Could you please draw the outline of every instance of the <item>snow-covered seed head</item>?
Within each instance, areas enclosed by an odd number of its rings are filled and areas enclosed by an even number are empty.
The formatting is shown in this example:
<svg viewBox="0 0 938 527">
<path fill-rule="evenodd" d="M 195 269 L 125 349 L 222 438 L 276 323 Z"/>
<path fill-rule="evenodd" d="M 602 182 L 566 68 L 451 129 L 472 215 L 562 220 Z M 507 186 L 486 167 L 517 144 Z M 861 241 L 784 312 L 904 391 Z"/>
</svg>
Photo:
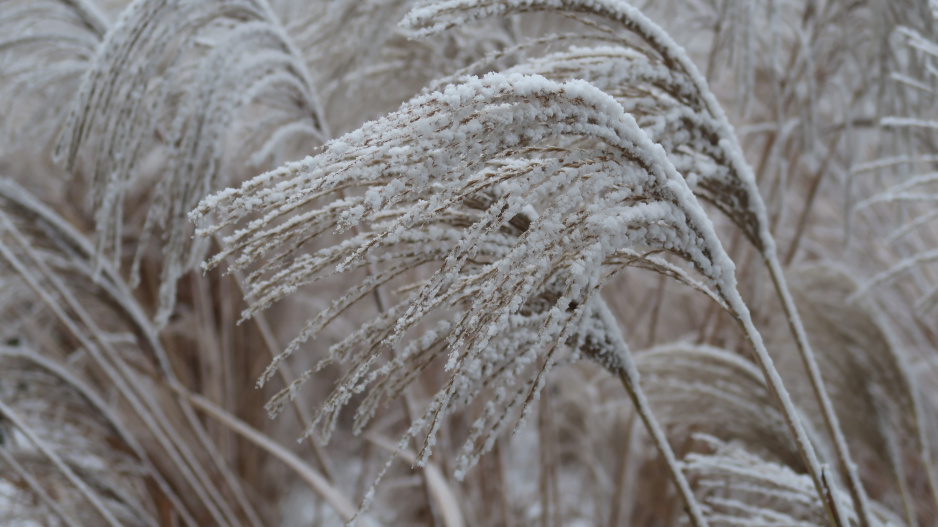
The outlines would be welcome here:
<svg viewBox="0 0 938 527">
<path fill-rule="evenodd" d="M 204 200 L 190 216 L 202 224 L 198 232 L 207 236 L 234 225 L 223 250 L 206 264 L 253 269 L 247 278 L 249 317 L 302 287 L 345 273 L 368 271 L 367 276 L 316 316 L 266 371 L 263 383 L 286 357 L 342 313 L 377 293 L 392 298 L 378 315 L 329 349 L 323 362 L 346 362 L 352 367 L 319 413 L 318 430 L 327 438 L 338 412 L 356 393 L 368 391 L 358 410 L 356 426 L 362 428 L 380 405 L 396 395 L 437 356 L 444 356 L 448 380 L 408 434 L 427 433 L 421 460 L 425 460 L 442 417 L 457 406 L 489 393 L 490 399 L 463 450 L 470 461 L 490 446 L 495 434 L 512 421 L 507 417 L 537 396 L 547 371 L 565 355 L 583 350 L 598 361 L 611 364 L 603 351 L 586 343 L 601 341 L 602 331 L 619 331 L 594 316 L 599 291 L 612 275 L 633 264 L 657 270 L 708 291 L 735 289 L 734 267 L 717 240 L 711 224 L 663 149 L 653 142 L 616 100 L 585 81 L 556 82 L 538 75 L 513 73 L 461 79 L 460 83 L 415 98 L 391 114 L 327 144 L 323 153 L 285 166 Z M 268 408 L 275 413 L 297 392 L 294 384 L 273 399 Z M 690 265 L 686 269 L 653 256 L 657 253 L 674 253 Z M 324 247 L 309 252 L 306 242 L 328 237 Z M 389 348 L 393 353 L 383 362 L 377 357 Z"/>
</svg>

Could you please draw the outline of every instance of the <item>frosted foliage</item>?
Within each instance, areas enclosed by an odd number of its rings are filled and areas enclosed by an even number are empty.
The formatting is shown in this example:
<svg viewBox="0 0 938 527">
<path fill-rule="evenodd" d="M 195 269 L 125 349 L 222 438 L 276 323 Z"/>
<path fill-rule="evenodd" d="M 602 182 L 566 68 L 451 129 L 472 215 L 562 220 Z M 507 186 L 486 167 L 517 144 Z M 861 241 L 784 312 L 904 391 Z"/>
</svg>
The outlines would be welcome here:
<svg viewBox="0 0 938 527">
<path fill-rule="evenodd" d="M 442 419 L 454 404 L 471 401 L 484 390 L 493 394 L 464 451 L 474 461 L 477 439 L 488 449 L 508 410 L 537 396 L 545 373 L 557 361 L 563 344 L 581 342 L 589 335 L 617 329 L 587 323 L 599 289 L 614 274 L 649 252 L 668 251 L 683 257 L 715 290 L 734 290 L 734 269 L 715 237 L 712 226 L 662 149 L 652 142 L 615 100 L 582 80 L 558 83 L 539 76 L 513 73 L 463 79 L 460 84 L 413 99 L 396 112 L 327 144 L 323 153 L 283 167 L 204 200 L 191 216 L 197 220 L 212 211 L 217 221 L 197 232 L 207 236 L 230 224 L 238 227 L 223 239 L 227 248 L 207 263 L 210 268 L 227 260 L 234 270 L 262 263 L 247 279 L 250 305 L 243 315 L 249 317 L 297 289 L 334 275 L 373 265 L 379 270 L 321 312 L 270 366 L 261 381 L 267 381 L 279 363 L 343 311 L 385 283 L 428 263 L 433 274 L 404 288 L 398 302 L 330 349 L 324 362 L 350 362 L 353 367 L 324 406 L 319 418 L 324 437 L 331 433 L 337 411 L 356 393 L 370 389 L 356 416 L 359 429 L 373 415 L 378 404 L 398 394 L 435 356 L 445 353 L 450 378 L 409 433 L 428 428 L 424 459 Z M 307 241 L 332 231 L 355 231 L 337 243 L 309 253 L 297 250 Z M 291 386 L 269 404 L 276 413 L 296 389 Z M 381 365 L 376 361 L 380 350 L 395 348 L 394 358 Z M 335 200 L 317 207 L 319 198 L 330 196 Z M 600 361 L 620 360 L 596 355 Z"/>
<path fill-rule="evenodd" d="M 797 412 L 737 290 L 733 266 L 691 191 L 692 186 L 726 213 L 759 249 L 774 275 L 820 398 L 825 392 L 785 288 L 763 204 L 726 116 L 687 55 L 666 33 L 628 4 L 607 2 L 506 2 L 491 4 L 457 0 L 412 9 L 403 24 L 420 38 L 480 18 L 532 10 L 564 11 L 595 16 L 629 31 L 633 37 L 619 39 L 620 48 L 573 48 L 496 73 L 450 77 L 392 113 L 328 144 L 325 152 L 205 199 L 192 215 L 194 221 L 213 211 L 217 223 L 198 232 L 210 236 L 233 224 L 222 251 L 207 263 L 210 268 L 227 261 L 232 269 L 256 268 L 247 278 L 250 317 L 303 286 L 345 271 L 364 271 L 369 276 L 317 316 L 270 366 L 260 381 L 265 383 L 284 359 L 358 301 L 374 294 L 381 314 L 352 336 L 357 353 L 347 344 L 334 345 L 324 362 L 348 361 L 353 365 L 316 420 L 323 440 L 332 432 L 338 410 L 390 369 L 402 370 L 406 382 L 428 365 L 436 352 L 447 350 L 449 379 L 402 441 L 426 429 L 420 462 L 425 461 L 453 401 L 471 402 L 483 387 L 495 394 L 471 432 L 457 470 L 459 474 L 489 447 L 510 411 L 520 403 L 523 418 L 564 344 L 598 361 L 621 379 L 665 461 L 695 527 L 707 525 L 640 386 L 638 373 L 605 305 L 593 296 L 617 270 L 636 263 L 703 290 L 731 313 L 750 342 L 772 398 L 777 402 L 822 503 L 835 525 L 843 515 L 824 496 L 833 492 Z M 868 527 L 865 499 L 827 402 L 825 415 L 864 525 Z M 507 396 L 520 372 L 496 366 L 491 379 L 485 365 L 503 361 L 505 350 L 493 349 L 500 339 L 510 343 L 520 366 L 539 364 L 513 396 Z M 397 290 L 407 295 L 385 311 L 382 286 L 407 280 L 418 267 L 435 269 L 427 280 Z M 394 379 L 390 394 L 373 387 L 357 414 L 357 428 L 366 425 L 378 402 L 401 393 L 406 383 Z M 547 305 L 531 313 L 537 331 L 525 331 L 512 319 L 547 290 Z M 301 246 L 331 230 L 346 237 L 311 254 Z M 705 280 L 701 282 L 650 253 L 675 253 Z M 478 199 L 479 219 L 463 216 L 441 230 L 440 220 Z M 439 317 L 452 324 L 409 347 L 410 338 Z M 307 373 L 271 401 L 269 410 L 277 412 L 311 373 Z M 380 349 L 393 348 L 391 367 L 375 366 Z M 402 345 L 405 359 L 416 353 L 421 360 L 405 365 L 397 361 Z M 612 41 L 617 30 L 589 21 Z M 506 222 L 521 232 L 502 242 Z"/>
<path fill-rule="evenodd" d="M 202 196 L 226 183 L 225 142 L 240 112 L 259 99 L 279 101 L 280 107 L 268 104 L 266 117 L 242 130 L 245 135 L 268 134 L 284 142 L 284 131 L 322 140 L 318 104 L 305 65 L 264 0 L 221 0 L 213 2 L 137 0 L 128 6 L 104 37 L 84 78 L 73 110 L 59 141 L 57 152 L 68 171 L 81 172 L 87 165 L 93 189 L 98 257 L 107 257 L 117 264 L 120 260 L 125 195 L 145 176 L 147 154 L 162 149 L 165 155 L 133 262 L 131 282 L 138 280 L 140 261 L 154 231 L 162 232 L 164 255 L 157 325 L 165 323 L 175 303 L 176 280 L 201 257 L 203 243 L 192 246 L 186 214 Z"/>
<path fill-rule="evenodd" d="M 0 403 L 0 525 L 340 525 L 688 525 L 692 527 L 928 527 L 938 515 L 934 373 L 936 284 L 938 0 L 881 2 L 606 0 L 0 0 Z"/>
</svg>

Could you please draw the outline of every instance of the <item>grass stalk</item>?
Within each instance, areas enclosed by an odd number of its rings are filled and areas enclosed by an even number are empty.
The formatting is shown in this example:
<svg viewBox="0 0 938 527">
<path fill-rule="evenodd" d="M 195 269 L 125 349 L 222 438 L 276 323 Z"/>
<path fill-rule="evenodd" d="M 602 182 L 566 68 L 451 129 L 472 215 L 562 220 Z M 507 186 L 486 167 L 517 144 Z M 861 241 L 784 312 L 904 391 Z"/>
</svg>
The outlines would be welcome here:
<svg viewBox="0 0 938 527">
<path fill-rule="evenodd" d="M 693 527 L 708 527 L 708 524 L 684 474 L 680 464 L 662 428 L 655 417 L 652 409 L 641 387 L 639 374 L 627 345 L 619 330 L 614 317 L 605 304 L 600 303 L 597 311 L 607 329 L 607 344 L 611 345 L 612 351 L 615 355 L 616 365 L 605 365 L 621 382 L 659 453 L 664 460 L 671 478 L 684 504 L 684 508 Z"/>
<path fill-rule="evenodd" d="M 869 500 L 850 455 L 848 447 L 830 398 L 827 393 L 818 364 L 802 322 L 789 290 L 784 274 L 775 252 L 767 252 L 765 259 L 774 287 L 781 301 L 791 331 L 795 338 L 796 345 L 808 376 L 813 393 L 821 408 L 821 415 L 826 429 L 832 440 L 840 471 L 846 478 L 848 487 L 861 527 L 870 527 L 872 523 Z"/>
<path fill-rule="evenodd" d="M 754 354 L 756 362 L 763 374 L 769 391 L 779 404 L 786 424 L 794 437 L 797 449 L 803 460 L 821 501 L 824 505 L 831 525 L 835 527 L 847 527 L 848 524 L 823 473 L 824 469 L 820 462 L 787 390 L 764 344 L 761 335 L 755 327 L 748 309 L 734 289 L 722 293 Z"/>
</svg>

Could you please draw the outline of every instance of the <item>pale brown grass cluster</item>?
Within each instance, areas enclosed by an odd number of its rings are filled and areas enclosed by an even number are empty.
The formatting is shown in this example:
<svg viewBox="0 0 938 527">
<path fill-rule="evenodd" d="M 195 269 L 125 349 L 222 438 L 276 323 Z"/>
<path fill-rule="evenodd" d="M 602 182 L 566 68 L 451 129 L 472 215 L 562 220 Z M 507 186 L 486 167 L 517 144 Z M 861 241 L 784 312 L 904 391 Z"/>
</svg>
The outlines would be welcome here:
<svg viewBox="0 0 938 527">
<path fill-rule="evenodd" d="M 938 40 L 934 1 L 702 0 L 629 4 L 618 0 L 132 0 L 0 0 L 0 393 L 0 525 L 467 525 L 930 526 L 938 515 L 938 476 L 935 472 L 938 231 L 935 227 Z"/>
</svg>

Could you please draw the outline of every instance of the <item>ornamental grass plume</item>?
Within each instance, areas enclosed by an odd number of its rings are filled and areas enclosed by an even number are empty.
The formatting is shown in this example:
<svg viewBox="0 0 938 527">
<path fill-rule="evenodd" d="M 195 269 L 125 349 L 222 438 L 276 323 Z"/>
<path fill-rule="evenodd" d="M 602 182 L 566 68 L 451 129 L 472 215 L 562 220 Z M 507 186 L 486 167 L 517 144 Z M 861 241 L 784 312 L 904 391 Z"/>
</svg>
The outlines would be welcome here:
<svg viewBox="0 0 938 527">
<path fill-rule="evenodd" d="M 726 255 L 708 219 L 671 161 L 614 99 L 584 81 L 559 84 L 536 75 L 489 74 L 414 99 L 394 113 L 327 144 L 323 153 L 268 173 L 204 200 L 191 216 L 196 221 L 211 211 L 218 220 L 198 233 L 206 237 L 233 223 L 237 230 L 223 238 L 226 248 L 206 264 L 209 269 L 227 260 L 235 270 L 260 263 L 246 278 L 250 306 L 243 314 L 247 318 L 299 288 L 347 271 L 374 269 L 371 275 L 312 320 L 260 378 L 263 385 L 281 361 L 330 321 L 395 278 L 427 264 L 438 264 L 428 279 L 401 286 L 402 299 L 384 304 L 378 316 L 331 349 L 324 362 L 348 362 L 354 365 L 322 408 L 316 422 L 324 422 L 323 439 L 329 438 L 338 409 L 377 380 L 357 413 L 357 427 L 367 424 L 378 402 L 396 394 L 438 354 L 447 351 L 449 378 L 422 418 L 416 419 L 400 445 L 427 430 L 418 464 L 426 461 L 442 420 L 454 402 L 472 402 L 483 388 L 495 389 L 493 403 L 473 429 L 485 430 L 515 406 L 535 399 L 564 342 L 596 359 L 621 378 L 666 460 L 695 525 L 706 524 L 665 438 L 646 407 L 637 374 L 612 315 L 595 294 L 616 271 L 665 250 L 684 259 L 739 322 L 748 339 L 822 498 L 828 491 L 811 444 L 736 289 L 733 263 Z M 299 251 L 304 243 L 332 230 L 339 233 L 355 228 L 351 236 L 310 254 Z M 405 340 L 406 335 L 441 310 L 447 314 L 434 327 Z M 541 365 L 516 389 L 516 375 L 536 360 Z M 292 385 L 270 402 L 274 414 L 295 389 Z M 378 355 L 387 348 L 396 350 L 388 365 L 378 366 Z M 482 432 L 470 434 L 470 440 L 492 442 Z"/>
</svg>

